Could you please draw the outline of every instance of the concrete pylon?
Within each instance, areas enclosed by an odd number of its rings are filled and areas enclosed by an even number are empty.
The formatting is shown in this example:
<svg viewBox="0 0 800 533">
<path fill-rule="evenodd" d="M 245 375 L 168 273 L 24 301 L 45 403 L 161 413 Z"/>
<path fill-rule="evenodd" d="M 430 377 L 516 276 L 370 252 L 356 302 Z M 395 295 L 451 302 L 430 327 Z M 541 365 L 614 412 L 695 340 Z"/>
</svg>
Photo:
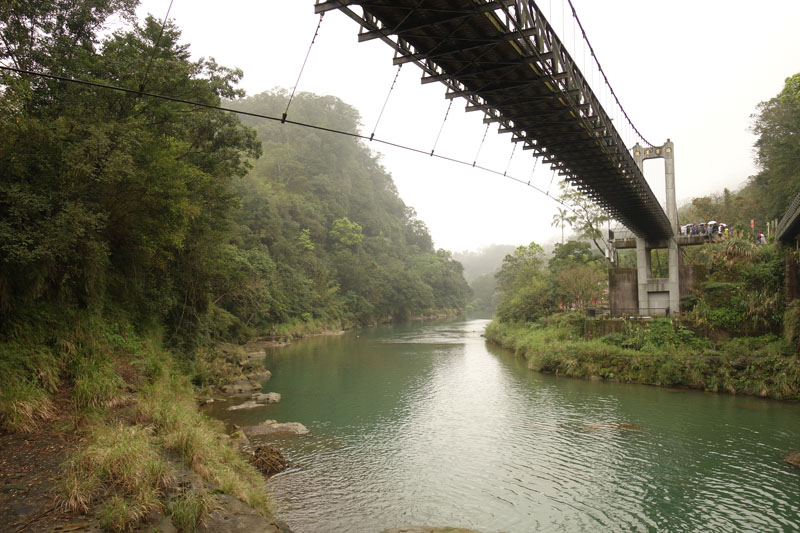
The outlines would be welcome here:
<svg viewBox="0 0 800 533">
<path fill-rule="evenodd" d="M 648 242 L 642 238 L 636 238 L 637 248 L 638 302 L 640 314 L 658 315 L 663 314 L 668 315 L 680 309 L 679 283 L 680 261 L 677 241 L 678 229 L 678 221 L 675 184 L 674 145 L 669 139 L 663 146 L 642 147 L 637 143 L 633 148 L 633 157 L 639 169 L 643 172 L 644 160 L 658 158 L 665 159 L 666 205 L 666 213 L 671 226 L 673 235 L 668 241 L 658 243 Z M 668 248 L 669 278 L 653 278 L 649 251 L 658 248 Z"/>
</svg>

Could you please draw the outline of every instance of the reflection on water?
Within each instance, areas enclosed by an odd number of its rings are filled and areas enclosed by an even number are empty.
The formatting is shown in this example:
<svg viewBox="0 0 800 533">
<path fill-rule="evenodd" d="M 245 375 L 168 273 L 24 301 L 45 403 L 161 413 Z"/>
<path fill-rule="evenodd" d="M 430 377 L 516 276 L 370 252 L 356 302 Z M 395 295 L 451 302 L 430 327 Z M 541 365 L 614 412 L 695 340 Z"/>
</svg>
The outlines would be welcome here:
<svg viewBox="0 0 800 533">
<path fill-rule="evenodd" d="M 271 479 L 270 484 L 279 505 L 279 514 L 297 532 L 370 531 L 415 524 L 460 526 L 489 531 L 618 531 L 622 530 L 717 531 L 800 530 L 800 472 L 782 463 L 783 454 L 800 448 L 800 405 L 641 386 L 589 382 L 537 374 L 526 369 L 524 361 L 485 344 L 480 335 L 487 321 L 469 322 L 375 328 L 341 336 L 310 339 L 271 353 L 266 362 L 274 377 L 263 390 L 282 393 L 282 403 L 251 411 L 226 412 L 215 406 L 213 413 L 241 426 L 268 419 L 303 422 L 312 432 L 311 437 L 285 437 L 279 442 L 294 468 Z"/>
</svg>

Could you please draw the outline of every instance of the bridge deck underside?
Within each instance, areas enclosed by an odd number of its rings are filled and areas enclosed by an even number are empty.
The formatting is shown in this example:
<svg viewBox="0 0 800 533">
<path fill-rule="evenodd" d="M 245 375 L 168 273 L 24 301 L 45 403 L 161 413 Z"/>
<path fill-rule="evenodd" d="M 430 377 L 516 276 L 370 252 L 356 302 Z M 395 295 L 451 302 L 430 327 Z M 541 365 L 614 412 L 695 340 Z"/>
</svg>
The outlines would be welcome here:
<svg viewBox="0 0 800 533">
<path fill-rule="evenodd" d="M 439 81 L 448 86 L 448 98 L 463 97 L 468 100 L 467 110 L 484 111 L 486 123 L 499 122 L 502 132 L 512 133 L 512 139 L 558 169 L 560 173 L 638 235 L 650 239 L 662 239 L 671 236 L 669 221 L 604 110 L 548 23 L 531 1 L 526 9 L 509 0 L 488 1 L 484 0 L 331 0 L 317 3 L 317 11 L 339 8 L 362 25 L 361 41 L 379 37 L 396 49 L 395 65 L 413 61 L 423 69 L 423 82 Z M 349 7 L 358 5 L 363 10 L 360 14 Z"/>
</svg>

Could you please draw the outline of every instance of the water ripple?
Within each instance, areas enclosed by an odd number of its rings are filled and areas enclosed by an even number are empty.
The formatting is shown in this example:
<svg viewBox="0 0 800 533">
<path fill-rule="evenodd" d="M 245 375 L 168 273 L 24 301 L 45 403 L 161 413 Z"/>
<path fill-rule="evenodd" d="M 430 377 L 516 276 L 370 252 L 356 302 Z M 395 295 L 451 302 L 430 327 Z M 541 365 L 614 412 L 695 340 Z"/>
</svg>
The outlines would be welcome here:
<svg viewBox="0 0 800 533">
<path fill-rule="evenodd" d="M 394 334 L 390 329 L 357 341 L 346 336 L 306 355 L 300 349 L 271 361 L 275 377 L 269 388 L 282 392 L 284 399 L 269 417 L 306 422 L 314 433 L 309 438 L 287 438 L 280 442 L 294 467 L 269 481 L 281 506 L 278 513 L 297 533 L 337 531 L 370 532 L 412 524 L 449 525 L 492 531 L 779 531 L 800 529 L 800 478 L 781 461 L 784 453 L 800 446 L 800 406 L 638 386 L 586 382 L 536 374 L 526 370 L 524 361 L 488 350 L 479 335 L 482 322 L 414 327 Z"/>
</svg>

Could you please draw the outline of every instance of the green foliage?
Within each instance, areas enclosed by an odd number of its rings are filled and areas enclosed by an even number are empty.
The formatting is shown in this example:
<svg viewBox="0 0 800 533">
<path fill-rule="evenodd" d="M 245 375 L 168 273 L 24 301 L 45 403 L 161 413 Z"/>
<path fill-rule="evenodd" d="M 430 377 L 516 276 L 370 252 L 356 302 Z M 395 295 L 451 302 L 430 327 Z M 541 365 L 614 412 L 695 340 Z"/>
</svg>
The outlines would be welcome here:
<svg viewBox="0 0 800 533">
<path fill-rule="evenodd" d="M 495 293 L 497 282 L 493 274 L 482 274 L 473 280 L 470 285 L 473 293 L 473 298 L 468 307 L 468 310 L 479 315 L 490 317 L 494 315 L 497 304 L 497 299 Z"/>
<path fill-rule="evenodd" d="M 269 278 L 269 309 L 252 315 L 247 327 L 271 331 L 278 324 L 298 321 L 330 324 L 371 323 L 403 318 L 435 309 L 463 309 L 471 292 L 463 279 L 461 266 L 445 250 L 435 251 L 426 227 L 400 199 L 390 177 L 362 142 L 324 132 L 286 127 L 270 122 L 244 119 L 257 130 L 265 151 L 238 189 L 242 207 L 235 213 L 238 235 L 234 242 L 236 247 L 276 265 Z M 348 131 L 357 130 L 359 118 L 355 110 L 337 99 L 304 93 L 296 96 L 291 107 L 298 118 Z M 231 104 L 247 112 L 274 113 L 285 107 L 288 95 L 281 91 L 263 93 Z M 240 312 L 226 296 L 218 303 L 241 321 Z"/>
<path fill-rule="evenodd" d="M 105 406 L 119 396 L 124 383 L 112 361 L 106 357 L 83 356 L 75 358 L 72 364 L 73 385 L 73 397 L 77 408 Z"/>
<path fill-rule="evenodd" d="M 207 490 L 203 489 L 196 491 L 186 491 L 171 500 L 167 505 L 167 512 L 171 521 L 180 532 L 188 532 L 195 531 L 203 522 L 214 508 L 214 498 Z"/>
<path fill-rule="evenodd" d="M 152 511 L 160 509 L 159 495 L 175 484 L 176 473 L 173 467 L 158 454 L 151 431 L 138 426 L 112 425 L 101 424 L 92 427 L 88 433 L 88 445 L 67 463 L 62 497 L 65 506 L 71 510 L 87 512 L 92 502 L 106 490 L 111 490 L 111 497 L 104 505 L 100 515 L 105 527 L 120 530 L 142 519 Z"/>
<path fill-rule="evenodd" d="M 757 335 L 780 332 L 783 317 L 784 303 L 784 251 L 774 243 L 758 246 L 747 240 L 734 236 L 721 243 L 705 246 L 707 252 L 702 256 L 696 256 L 695 260 L 705 263 L 707 277 L 697 290 L 691 317 L 699 326 L 728 331 L 735 335 Z"/>
<path fill-rule="evenodd" d="M 600 254 L 605 254 L 607 247 L 603 234 L 603 225 L 609 221 L 608 214 L 588 196 L 580 191 L 571 188 L 567 181 L 560 182 L 561 194 L 558 199 L 568 208 L 569 215 L 565 217 L 559 213 L 558 219 L 562 225 L 564 220 L 577 232 L 580 238 L 589 240 L 593 243 Z"/>
<path fill-rule="evenodd" d="M 142 388 L 138 405 L 140 419 L 150 421 L 159 440 L 159 445 L 176 455 L 204 481 L 213 483 L 222 492 L 232 494 L 265 515 L 271 514 L 271 503 L 263 485 L 263 478 L 238 452 L 226 439 L 219 422 L 210 420 L 198 411 L 189 381 L 184 377 L 172 374 L 162 376 Z"/>
<path fill-rule="evenodd" d="M 390 177 L 363 142 L 325 132 L 248 119 L 244 126 L 234 114 L 31 77 L 1 74 L 0 87 L 4 97 L 0 110 L 0 281 L 0 334 L 32 306 L 43 304 L 85 310 L 96 315 L 120 314 L 141 330 L 164 330 L 164 341 L 190 355 L 199 345 L 220 339 L 241 341 L 295 319 L 338 327 L 401 318 L 433 309 L 463 309 L 470 294 L 460 267 L 445 251 L 435 252 L 426 227 L 400 199 Z M 288 94 L 280 91 L 242 100 L 243 92 L 234 87 L 243 73 L 204 59 L 193 61 L 174 24 L 162 25 L 151 17 L 137 24 L 132 18 L 135 1 L 103 0 L 96 2 L 30 2 L 22 6 L 0 8 L 0 61 L 77 78 L 92 79 L 208 103 L 273 114 L 285 107 Z M 294 99 L 293 112 L 299 119 L 351 131 L 358 129 L 359 114 L 338 99 L 302 93 Z M 95 404 L 110 393 L 109 370 L 99 358 L 78 372 L 79 404 Z M 113 33 L 103 31 L 105 20 L 113 13 L 128 24 Z"/>
<path fill-rule="evenodd" d="M 39 422 L 49 419 L 54 413 L 52 402 L 48 393 L 37 383 L 26 380 L 4 381 L 0 389 L 0 427 L 11 432 L 31 432 L 37 427 Z"/>
<path fill-rule="evenodd" d="M 742 393 L 779 399 L 797 398 L 800 393 L 800 368 L 796 351 L 789 343 L 775 336 L 733 340 L 713 346 L 710 341 L 699 339 L 691 332 L 665 319 L 652 320 L 647 326 L 631 324 L 626 331 L 587 341 L 574 328 L 564 327 L 564 323 L 574 319 L 565 317 L 557 321 L 545 320 L 535 324 L 512 324 L 495 321 L 488 326 L 485 334 L 488 341 L 501 345 L 527 358 L 533 370 L 583 378 L 600 378 L 665 386 L 684 386 L 717 392 Z"/>
<path fill-rule="evenodd" d="M 512 322 L 523 322 L 534 321 L 548 313 L 554 307 L 550 286 L 543 268 L 544 262 L 543 250 L 538 244 L 531 242 L 527 247 L 519 246 L 513 254 L 506 255 L 500 270 L 496 275 L 498 284 L 497 288 L 500 293 L 500 301 L 497 308 L 497 316 L 501 321 Z"/>
<path fill-rule="evenodd" d="M 360 245 L 363 241 L 362 227 L 358 224 L 349 220 L 347 216 L 333 221 L 329 233 L 329 237 L 337 244 L 345 246 L 355 246 Z"/>
</svg>

